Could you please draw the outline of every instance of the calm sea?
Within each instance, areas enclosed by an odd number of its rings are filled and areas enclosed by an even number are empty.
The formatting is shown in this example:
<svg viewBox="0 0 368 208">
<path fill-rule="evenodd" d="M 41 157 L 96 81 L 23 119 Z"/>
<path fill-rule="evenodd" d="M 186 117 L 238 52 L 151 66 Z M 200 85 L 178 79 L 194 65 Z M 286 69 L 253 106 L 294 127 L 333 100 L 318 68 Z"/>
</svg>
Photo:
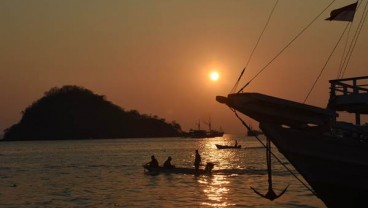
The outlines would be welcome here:
<svg viewBox="0 0 368 208">
<path fill-rule="evenodd" d="M 287 192 L 281 197 L 273 201 L 262 198 L 253 192 L 252 187 L 265 194 L 268 189 L 265 159 L 265 151 L 258 142 L 252 138 L 226 135 L 222 138 L 204 139 L 178 138 L 139 139 L 117 139 L 95 140 L 58 141 L 0 142 L 0 207 L 92 207 L 221 207 L 326 207 L 323 203 L 305 188 L 274 160 L 273 165 L 273 186 L 276 193 L 280 193 L 286 186 L 290 185 Z M 235 170 L 220 175 L 200 176 L 177 174 L 163 174 L 152 176 L 145 174 L 142 165 L 150 160 L 150 156 L 154 154 L 161 164 L 169 155 L 173 158 L 172 163 L 181 167 L 193 167 L 195 149 L 199 149 L 203 162 L 212 162 L 216 163 L 215 169 Z M 245 148 L 221 150 L 216 149 L 215 144 L 234 144 L 235 139 Z M 272 149 L 277 152 L 276 148 Z"/>
</svg>

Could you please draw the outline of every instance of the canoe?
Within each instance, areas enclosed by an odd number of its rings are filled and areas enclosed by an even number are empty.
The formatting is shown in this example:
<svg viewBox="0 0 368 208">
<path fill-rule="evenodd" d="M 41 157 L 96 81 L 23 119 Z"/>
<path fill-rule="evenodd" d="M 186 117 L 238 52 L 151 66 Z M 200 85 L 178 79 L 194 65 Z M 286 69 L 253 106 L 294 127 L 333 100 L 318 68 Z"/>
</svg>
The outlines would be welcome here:
<svg viewBox="0 0 368 208">
<path fill-rule="evenodd" d="M 146 174 L 152 175 L 156 175 L 162 173 L 171 174 L 169 173 L 177 174 L 181 174 L 200 175 L 210 175 L 214 165 L 213 163 L 207 163 L 205 169 L 199 169 L 197 173 L 194 168 L 176 167 L 172 168 L 156 167 L 155 168 L 148 166 L 144 165 L 143 167 Z"/>
<path fill-rule="evenodd" d="M 229 146 L 216 144 L 216 147 L 219 149 L 240 149 L 241 147 L 241 145 L 233 146 Z"/>
</svg>

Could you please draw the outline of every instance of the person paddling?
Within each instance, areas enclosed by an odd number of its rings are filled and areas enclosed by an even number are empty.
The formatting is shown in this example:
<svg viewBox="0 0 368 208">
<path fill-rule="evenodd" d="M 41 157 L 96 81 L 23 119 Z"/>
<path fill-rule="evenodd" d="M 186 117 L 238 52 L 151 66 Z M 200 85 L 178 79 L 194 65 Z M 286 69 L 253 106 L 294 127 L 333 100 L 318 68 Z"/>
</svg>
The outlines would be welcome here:
<svg viewBox="0 0 368 208">
<path fill-rule="evenodd" d="M 199 150 L 195 150 L 195 162 L 194 160 L 195 172 L 198 173 L 199 171 L 199 166 L 201 162 L 201 157 L 198 151 Z"/>
<path fill-rule="evenodd" d="M 163 167 L 166 168 L 175 168 L 175 166 L 171 164 L 171 161 L 172 159 L 170 155 L 168 158 L 164 163 Z"/>
<path fill-rule="evenodd" d="M 153 154 L 151 157 L 151 161 L 146 164 L 146 166 L 153 167 L 151 168 L 155 168 L 159 167 L 159 164 L 157 160 Z"/>
</svg>

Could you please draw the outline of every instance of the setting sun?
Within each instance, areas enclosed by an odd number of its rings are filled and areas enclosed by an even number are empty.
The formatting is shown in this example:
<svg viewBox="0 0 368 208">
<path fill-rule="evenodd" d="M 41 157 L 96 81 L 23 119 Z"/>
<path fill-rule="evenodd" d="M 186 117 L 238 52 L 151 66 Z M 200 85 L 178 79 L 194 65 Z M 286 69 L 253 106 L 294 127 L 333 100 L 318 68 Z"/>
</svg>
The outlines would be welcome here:
<svg viewBox="0 0 368 208">
<path fill-rule="evenodd" d="M 210 79 L 213 81 L 217 81 L 219 78 L 219 73 L 215 71 L 214 71 L 210 73 Z"/>
</svg>

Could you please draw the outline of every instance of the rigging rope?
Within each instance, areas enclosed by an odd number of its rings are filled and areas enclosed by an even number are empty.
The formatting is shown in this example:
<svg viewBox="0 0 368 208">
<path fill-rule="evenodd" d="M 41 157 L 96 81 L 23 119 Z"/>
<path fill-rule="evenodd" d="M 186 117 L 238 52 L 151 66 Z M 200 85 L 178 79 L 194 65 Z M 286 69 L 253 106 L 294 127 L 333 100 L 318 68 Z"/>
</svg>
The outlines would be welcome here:
<svg viewBox="0 0 368 208">
<path fill-rule="evenodd" d="M 351 44 L 343 62 L 342 63 L 338 73 L 338 78 L 342 78 L 345 72 L 352 54 L 357 42 L 357 40 L 361 32 L 362 28 L 363 25 L 367 16 L 367 11 L 368 1 L 365 6 L 364 13 L 363 11 L 362 17 L 358 25 L 357 30 L 351 42 Z M 331 52 L 325 63 L 316 79 L 308 93 L 303 103 L 306 103 L 307 100 L 314 88 L 316 84 L 320 78 L 328 63 L 335 51 L 346 31 L 349 25 L 349 33 L 351 28 L 352 23 L 350 22 L 349 21 L 345 28 L 337 42 L 335 46 Z M 344 53 L 345 53 L 346 47 L 345 45 Z M 359 3 L 358 8 L 360 5 Z"/>
<path fill-rule="evenodd" d="M 323 9 L 307 26 L 302 29 L 302 31 L 297 34 L 291 41 L 274 56 L 259 72 L 247 83 L 236 93 L 238 93 L 242 92 L 244 89 L 246 87 L 257 77 L 265 70 L 266 70 L 268 66 L 284 52 L 288 47 L 304 33 L 319 17 L 337 0 L 332 0 L 330 4 Z"/>
<path fill-rule="evenodd" d="M 358 25 L 357 30 L 354 36 L 348 52 L 348 54 L 346 58 L 347 60 L 345 64 L 345 66 L 342 72 L 341 77 L 341 78 L 343 77 L 348 65 L 351 58 L 352 54 L 354 50 L 358 39 L 361 33 L 361 31 L 365 22 L 365 21 L 367 17 L 368 11 L 367 9 L 368 3 L 367 1 L 363 11 L 362 16 Z"/>
<path fill-rule="evenodd" d="M 343 70 L 344 60 L 345 52 L 347 55 L 346 50 L 348 46 L 348 43 L 351 30 L 352 26 L 353 25 L 348 23 L 349 27 L 349 29 L 347 35 L 345 44 L 344 48 L 340 62 L 340 66 L 338 71 L 337 78 L 335 79 L 339 79 L 341 76 Z"/>
<path fill-rule="evenodd" d="M 272 151 L 270 153 L 288 172 L 292 175 L 306 188 L 314 195 L 317 196 L 315 191 L 306 184 L 294 173 L 275 155 Z M 250 126 L 246 124 L 242 118 L 237 114 L 236 110 L 235 110 L 231 108 L 229 109 L 234 112 L 236 116 L 242 123 L 247 129 L 248 131 L 251 130 Z M 266 148 L 266 145 L 259 139 L 257 135 L 255 135 L 256 139 L 262 144 L 262 146 Z"/>
<path fill-rule="evenodd" d="M 306 97 L 307 98 L 305 98 L 303 103 L 305 104 L 309 96 L 313 90 L 315 86 L 322 74 L 326 67 L 328 63 L 335 51 L 346 31 L 350 22 L 346 25 L 346 26 L 337 42 L 335 46 L 331 52 L 325 63 L 316 79 L 313 84 Z"/>
<path fill-rule="evenodd" d="M 240 75 L 237 81 L 231 91 L 231 93 L 235 92 L 242 77 L 246 68 L 247 68 L 250 62 L 257 47 L 260 42 L 261 38 L 262 38 L 265 31 L 270 21 L 276 7 L 279 1 L 280 0 L 277 0 L 274 5 L 272 9 L 270 14 L 269 15 L 265 25 L 257 41 L 255 46 L 252 51 L 245 66 L 240 74 Z"/>
</svg>

